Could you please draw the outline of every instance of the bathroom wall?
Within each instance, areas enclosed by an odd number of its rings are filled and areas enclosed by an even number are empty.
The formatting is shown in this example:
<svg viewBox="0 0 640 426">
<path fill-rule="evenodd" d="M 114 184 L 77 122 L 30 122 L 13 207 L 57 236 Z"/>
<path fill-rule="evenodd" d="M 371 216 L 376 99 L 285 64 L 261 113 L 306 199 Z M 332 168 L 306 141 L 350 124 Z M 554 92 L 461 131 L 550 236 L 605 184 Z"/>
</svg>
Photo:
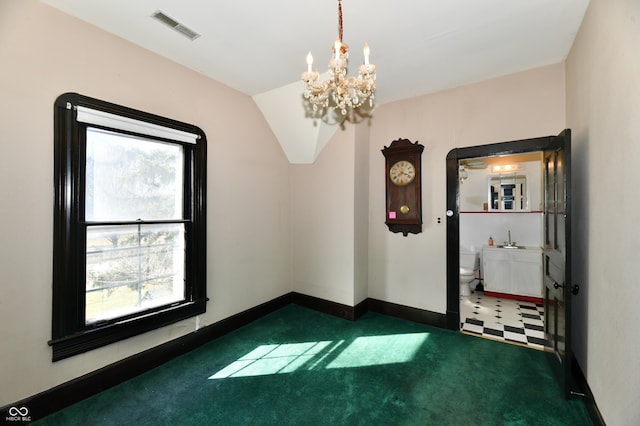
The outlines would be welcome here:
<svg viewBox="0 0 640 426">
<path fill-rule="evenodd" d="M 496 245 L 508 240 L 508 231 L 511 230 L 511 238 L 519 245 L 541 247 L 543 240 L 543 213 L 460 213 L 460 248 L 480 250 L 482 246 L 487 245 L 489 237 L 492 237 Z"/>
<path fill-rule="evenodd" d="M 488 182 L 490 178 L 498 175 L 491 171 L 491 165 L 484 169 L 467 169 L 468 178 L 460 184 L 460 248 L 480 252 L 482 247 L 488 244 L 488 238 L 492 237 L 496 245 L 508 241 L 508 231 L 511 230 L 511 241 L 526 246 L 542 247 L 543 235 L 542 194 L 543 181 L 541 160 L 520 162 L 514 161 L 522 165 L 522 170 L 517 175 L 526 175 L 527 209 L 531 212 L 485 212 L 482 205 L 488 202 Z M 501 158 L 501 165 L 510 163 L 509 157 Z M 486 159 L 490 163 L 496 159 Z M 535 154 L 541 158 L 542 154 Z"/>
</svg>

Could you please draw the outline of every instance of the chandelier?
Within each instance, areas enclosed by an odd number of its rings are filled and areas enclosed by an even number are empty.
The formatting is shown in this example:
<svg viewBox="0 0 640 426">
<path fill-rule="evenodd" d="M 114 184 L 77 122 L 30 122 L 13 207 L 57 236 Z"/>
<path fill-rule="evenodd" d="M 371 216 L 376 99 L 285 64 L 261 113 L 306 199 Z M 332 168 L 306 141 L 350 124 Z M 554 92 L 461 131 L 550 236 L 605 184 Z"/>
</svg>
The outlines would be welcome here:
<svg viewBox="0 0 640 426">
<path fill-rule="evenodd" d="M 348 45 L 343 42 L 343 24 L 341 0 L 338 0 L 338 36 L 333 47 L 333 54 L 329 64 L 329 80 L 319 81 L 319 75 L 317 71 L 312 71 L 313 58 L 310 51 L 307 57 L 308 70 L 301 77 L 305 84 L 304 98 L 313 104 L 313 111 L 317 112 L 319 107 L 322 111 L 330 106 L 345 116 L 348 111 L 358 109 L 368 100 L 369 106 L 373 107 L 376 72 L 376 66 L 369 63 L 370 48 L 366 43 L 363 50 L 364 56 L 364 64 L 359 67 L 358 77 L 347 77 L 348 54 Z"/>
</svg>

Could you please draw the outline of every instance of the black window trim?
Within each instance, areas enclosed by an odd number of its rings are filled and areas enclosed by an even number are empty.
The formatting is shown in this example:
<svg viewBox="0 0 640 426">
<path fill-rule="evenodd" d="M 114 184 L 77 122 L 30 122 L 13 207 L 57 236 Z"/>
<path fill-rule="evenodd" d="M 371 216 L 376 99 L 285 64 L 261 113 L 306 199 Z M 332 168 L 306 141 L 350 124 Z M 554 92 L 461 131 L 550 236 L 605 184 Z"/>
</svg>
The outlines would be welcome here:
<svg viewBox="0 0 640 426">
<path fill-rule="evenodd" d="M 205 134 L 200 127 L 74 93 L 66 93 L 59 96 L 54 103 L 54 183 L 55 187 L 54 210 L 53 273 L 52 339 L 48 343 L 52 348 L 52 360 L 57 361 L 156 329 L 206 312 L 206 196 L 206 171 L 207 159 Z M 141 312 L 128 317 L 91 325 L 84 324 L 84 253 L 82 200 L 84 168 L 81 139 L 88 124 L 76 122 L 76 106 L 81 106 L 198 135 L 198 139 L 195 144 L 166 140 L 184 146 L 185 168 L 185 200 L 183 217 L 186 221 L 187 244 L 186 271 L 187 278 L 185 301 Z M 136 133 L 102 127 L 109 130 L 136 135 Z M 150 137 L 159 140 L 163 138 Z"/>
</svg>

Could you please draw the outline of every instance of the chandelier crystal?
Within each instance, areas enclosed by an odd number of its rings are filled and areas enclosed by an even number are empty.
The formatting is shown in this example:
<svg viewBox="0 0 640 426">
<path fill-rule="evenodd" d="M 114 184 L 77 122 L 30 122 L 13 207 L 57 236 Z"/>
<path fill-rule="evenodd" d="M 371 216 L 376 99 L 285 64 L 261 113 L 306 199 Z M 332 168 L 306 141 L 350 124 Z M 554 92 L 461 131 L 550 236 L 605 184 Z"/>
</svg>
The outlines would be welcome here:
<svg viewBox="0 0 640 426">
<path fill-rule="evenodd" d="M 319 75 L 317 71 L 312 71 L 313 58 L 310 51 L 307 57 L 308 70 L 301 77 L 305 84 L 304 98 L 308 100 L 313 106 L 313 111 L 324 110 L 331 106 L 345 116 L 348 112 L 359 108 L 368 101 L 371 108 L 373 106 L 376 72 L 376 66 L 369 62 L 370 48 L 366 43 L 363 50 L 364 56 L 364 64 L 360 66 L 357 77 L 347 77 L 347 69 L 349 54 L 347 44 L 343 43 L 343 25 L 341 0 L 338 0 L 338 37 L 335 42 L 332 50 L 333 54 L 329 64 L 329 80 L 319 81 Z"/>
</svg>

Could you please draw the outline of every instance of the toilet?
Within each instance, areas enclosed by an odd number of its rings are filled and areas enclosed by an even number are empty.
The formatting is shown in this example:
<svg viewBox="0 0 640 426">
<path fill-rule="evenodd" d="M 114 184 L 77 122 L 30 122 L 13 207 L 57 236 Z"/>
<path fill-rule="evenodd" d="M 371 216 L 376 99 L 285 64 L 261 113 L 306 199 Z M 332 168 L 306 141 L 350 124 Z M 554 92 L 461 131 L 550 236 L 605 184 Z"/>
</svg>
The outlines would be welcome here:
<svg viewBox="0 0 640 426">
<path fill-rule="evenodd" d="M 475 282 L 479 266 L 479 258 L 477 252 L 468 250 L 460 250 L 460 273 L 459 277 L 460 289 L 460 296 L 468 296 L 471 294 L 472 288 L 475 289 Z"/>
</svg>

